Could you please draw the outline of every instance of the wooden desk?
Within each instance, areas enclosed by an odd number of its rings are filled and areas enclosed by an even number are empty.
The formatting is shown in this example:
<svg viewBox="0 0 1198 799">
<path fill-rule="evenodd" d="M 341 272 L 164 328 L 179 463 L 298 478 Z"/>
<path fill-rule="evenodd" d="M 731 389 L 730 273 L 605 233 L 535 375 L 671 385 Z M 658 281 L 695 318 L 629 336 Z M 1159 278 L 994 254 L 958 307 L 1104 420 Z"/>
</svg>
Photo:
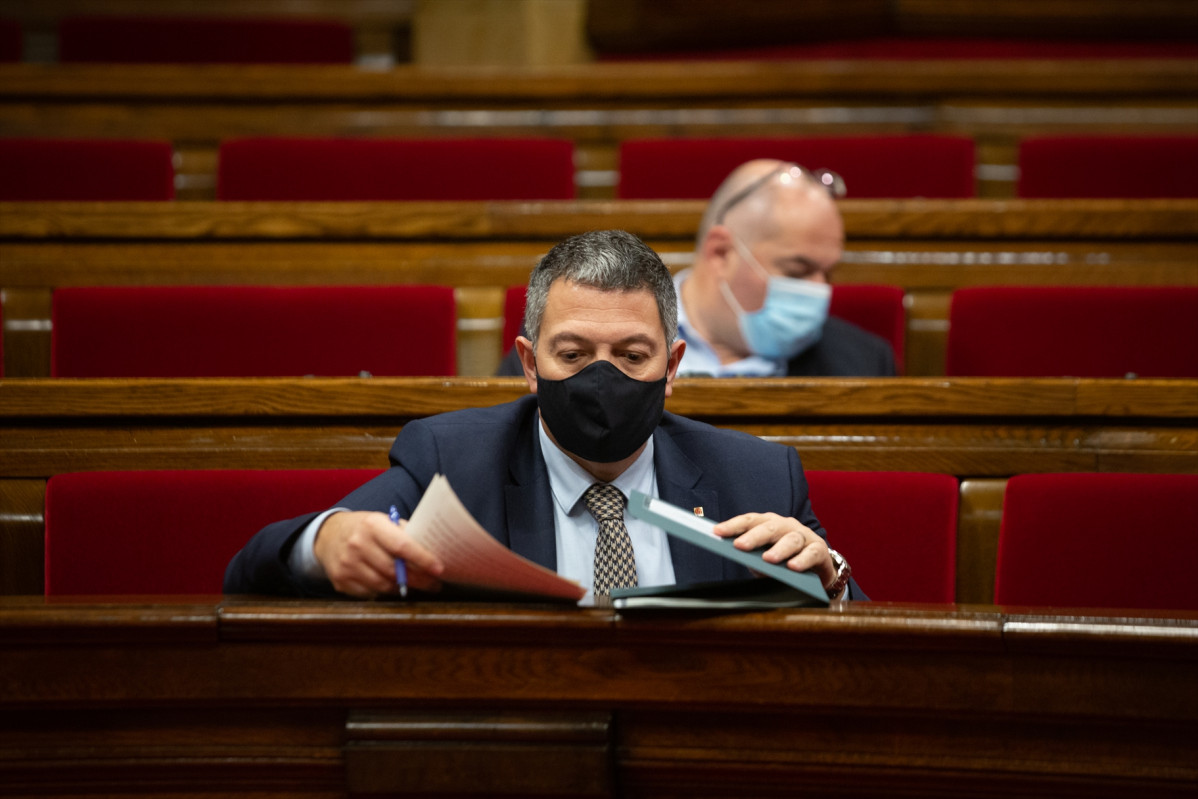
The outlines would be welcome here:
<svg viewBox="0 0 1198 799">
<path fill-rule="evenodd" d="M 8 796 L 154 793 L 159 796 L 275 795 L 336 796 L 405 791 L 425 796 L 463 796 L 782 797 L 807 788 L 823 796 L 1126 796 L 1129 791 L 1155 797 L 1191 796 L 1198 782 L 1193 743 L 1198 739 L 1198 615 L 1102 614 L 977 606 L 845 605 L 831 609 L 684 617 L 626 617 L 601 608 L 429 603 L 326 603 L 181 596 L 152 604 L 136 598 L 91 601 L 0 598 L 0 782 Z"/>
<path fill-rule="evenodd" d="M 441 283 L 459 287 L 459 362 L 461 374 L 493 375 L 505 345 L 500 339 L 503 289 L 526 283 L 529 270 L 554 243 L 587 229 L 623 228 L 641 235 L 676 271 L 689 265 L 703 202 L 583 201 L 531 203 L 0 203 L 0 288 L 4 289 L 6 376 L 33 377 L 49 375 L 50 299 L 53 288 L 73 285 Z M 914 376 L 943 374 L 949 298 L 954 288 L 973 285 L 1081 284 L 1086 285 L 1198 285 L 1198 201 L 930 201 L 847 200 L 841 202 L 848 245 L 834 280 L 841 283 L 881 283 L 905 287 L 908 294 L 907 373 Z"/>
<path fill-rule="evenodd" d="M 146 137 L 173 140 L 180 154 L 181 198 L 212 199 L 218 141 L 236 136 L 548 136 L 572 139 L 577 144 L 581 197 L 611 198 L 616 177 L 618 142 L 638 137 L 773 136 L 938 132 L 972 136 L 978 144 L 979 162 L 988 166 L 979 182 L 981 196 L 1011 196 L 1017 139 L 1046 132 L 1113 133 L 1193 133 L 1198 119 L 1198 76 L 1186 59 L 996 60 L 869 60 L 600 63 L 546 67 L 433 68 L 404 65 L 381 72 L 349 66 L 0 64 L 0 135 L 43 137 Z"/>
<path fill-rule="evenodd" d="M 735 428 L 796 447 L 808 469 L 926 471 L 953 474 L 961 480 L 958 539 L 958 601 L 991 602 L 1003 490 L 1008 477 L 1023 472 L 1108 471 L 1198 473 L 1198 381 L 1166 380 L 895 379 L 678 380 L 667 409 L 717 425 Z M 42 593 L 45 480 L 66 471 L 199 468 L 385 468 L 391 440 L 408 420 L 459 408 L 488 406 L 523 396 L 527 389 L 521 379 L 372 379 L 142 380 L 0 380 L 0 593 Z"/>
</svg>

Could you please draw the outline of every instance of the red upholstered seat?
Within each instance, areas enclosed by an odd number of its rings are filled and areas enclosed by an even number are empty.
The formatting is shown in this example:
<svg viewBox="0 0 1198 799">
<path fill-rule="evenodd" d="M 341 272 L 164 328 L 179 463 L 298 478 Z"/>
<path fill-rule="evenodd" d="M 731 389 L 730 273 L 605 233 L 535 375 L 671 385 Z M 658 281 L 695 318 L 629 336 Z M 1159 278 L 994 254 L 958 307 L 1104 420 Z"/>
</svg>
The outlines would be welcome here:
<svg viewBox="0 0 1198 799">
<path fill-rule="evenodd" d="M 830 315 L 843 319 L 883 338 L 891 344 L 894 354 L 896 369 L 899 374 L 903 373 L 905 347 L 906 315 L 903 302 L 905 293 L 901 287 L 881 285 L 859 284 L 841 284 L 833 286 L 829 310 Z"/>
<path fill-rule="evenodd" d="M 737 166 L 755 158 L 773 158 L 796 162 L 809 169 L 830 169 L 844 177 L 848 198 L 966 198 L 976 196 L 974 169 L 975 149 L 972 139 L 955 136 L 915 135 L 808 138 L 635 139 L 620 143 L 620 179 L 616 192 L 623 199 L 708 199 L 723 180 Z"/>
<path fill-rule="evenodd" d="M 150 377 L 355 376 L 364 371 L 376 376 L 448 376 L 456 373 L 456 309 L 452 287 L 397 285 L 381 286 L 262 287 L 254 286 L 91 287 L 56 289 L 52 300 L 52 375 L 60 377 Z"/>
<path fill-rule="evenodd" d="M 170 200 L 174 198 L 174 174 L 172 145 L 166 141 L 54 139 L 0 139 L 0 201 L 143 201 Z"/>
<path fill-rule="evenodd" d="M 509 139 L 332 139 L 250 138 L 223 141 L 219 151 L 217 197 L 222 200 L 330 201 L 515 200 L 573 199 L 574 193 L 573 143 L 566 140 L 535 138 Z"/>
<path fill-rule="evenodd" d="M 812 507 L 828 534 L 830 544 L 847 558 L 862 589 L 872 600 L 953 603 L 956 589 L 956 539 L 958 496 L 958 480 L 951 475 L 906 472 L 824 471 L 807 471 Z"/>
<path fill-rule="evenodd" d="M 59 27 L 59 60 L 65 62 L 133 63 L 227 63 L 250 64 L 283 63 L 351 63 L 354 58 L 353 28 L 341 21 L 309 18 L 277 18 L 172 16 L 168 17 L 138 16 L 71 16 L 61 20 Z"/>
<path fill-rule="evenodd" d="M 995 602 L 1003 605 L 1198 610 L 1198 475 L 1156 474 L 1072 473 L 1017 475 L 1007 482 L 998 547 Z"/>
<path fill-rule="evenodd" d="M 947 375 L 959 376 L 1060 377 L 1198 377 L 1198 287 L 1049 287 L 974 287 L 955 290 L 951 300 L 946 366 Z"/>
<path fill-rule="evenodd" d="M 0 62 L 21 62 L 23 55 L 23 35 L 22 28 L 19 22 L 9 19 L 0 19 Z"/>
<path fill-rule="evenodd" d="M 1027 138 L 1020 141 L 1018 159 L 1019 169 L 1018 196 L 1027 198 L 1198 198 L 1198 136 L 1044 136 Z"/>
<path fill-rule="evenodd" d="M 526 285 L 508 287 L 505 295 L 502 346 L 504 353 L 513 347 L 513 343 L 516 337 L 521 334 L 526 301 Z"/>
<path fill-rule="evenodd" d="M 46 488 L 45 594 L 220 594 L 224 573 L 229 560 L 257 530 L 271 522 L 332 507 L 352 490 L 381 472 L 377 469 L 324 470 L 192 470 L 70 473 L 51 476 Z"/>
</svg>

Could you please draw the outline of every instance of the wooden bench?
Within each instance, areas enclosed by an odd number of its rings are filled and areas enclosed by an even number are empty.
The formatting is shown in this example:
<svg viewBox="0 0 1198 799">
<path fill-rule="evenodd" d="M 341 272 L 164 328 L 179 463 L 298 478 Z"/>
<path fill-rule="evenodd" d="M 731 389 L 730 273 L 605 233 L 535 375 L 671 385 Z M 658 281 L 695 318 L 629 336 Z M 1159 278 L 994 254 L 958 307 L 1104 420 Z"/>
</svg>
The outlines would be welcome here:
<svg viewBox="0 0 1198 799">
<path fill-rule="evenodd" d="M 72 285 L 436 283 L 458 287 L 460 374 L 492 375 L 506 343 L 500 340 L 503 289 L 524 282 L 539 257 L 558 241 L 584 230 L 611 227 L 632 230 L 656 248 L 675 271 L 689 265 L 702 201 L 611 201 L 471 203 L 226 203 L 181 201 L 166 203 L 0 203 L 0 287 L 3 291 L 5 374 L 14 377 L 49 376 L 50 299 L 53 288 Z M 848 242 L 834 280 L 844 283 L 878 283 L 902 286 L 908 292 L 907 374 L 914 376 L 943 374 L 949 296 L 956 287 L 993 284 L 1198 285 L 1198 200 L 1121 201 L 1115 200 L 846 200 L 841 203 Z"/>
<path fill-rule="evenodd" d="M 978 145 L 979 196 L 1008 197 L 1013 194 L 1017 142 L 1023 136 L 1048 132 L 1131 133 L 1193 133 L 1198 109 L 1198 76 L 1187 59 L 1103 59 L 1049 61 L 1045 60 L 852 60 L 599 63 L 535 67 L 434 68 L 405 65 L 382 71 L 352 67 L 15 64 L 0 65 L 0 130 L 6 136 L 159 138 L 174 142 L 179 158 L 179 198 L 214 198 L 217 148 L 221 139 L 242 136 L 549 136 L 570 139 L 577 145 L 580 198 L 611 198 L 618 175 L 617 148 L 621 140 L 643 137 L 838 135 L 940 131 L 973 137 Z"/>
<path fill-rule="evenodd" d="M 952 474 L 961 480 L 958 537 L 957 599 L 962 602 L 992 602 L 996 546 L 1005 479 L 1025 472 L 1110 471 L 1198 474 L 1198 381 L 1170 380 L 895 379 L 680 380 L 666 407 L 671 411 L 797 447 L 807 469 L 925 471 Z M 44 483 L 53 474 L 72 471 L 192 468 L 386 468 L 390 442 L 407 420 L 464 407 L 488 406 L 525 395 L 522 379 L 377 379 L 95 380 L 10 379 L 0 382 L 0 593 L 41 593 Z"/>
</svg>

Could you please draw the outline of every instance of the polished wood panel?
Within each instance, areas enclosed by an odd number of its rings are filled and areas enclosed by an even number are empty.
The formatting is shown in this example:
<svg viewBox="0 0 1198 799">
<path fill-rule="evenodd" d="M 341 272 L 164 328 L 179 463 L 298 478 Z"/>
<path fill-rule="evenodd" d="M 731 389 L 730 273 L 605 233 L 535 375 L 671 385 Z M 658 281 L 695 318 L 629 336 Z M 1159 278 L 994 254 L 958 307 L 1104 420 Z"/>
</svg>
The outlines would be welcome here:
<svg viewBox="0 0 1198 799">
<path fill-rule="evenodd" d="M 1129 789 L 1157 796 L 1184 796 L 1198 780 L 1191 747 L 1198 730 L 1198 698 L 1192 678 L 1198 647 L 1198 615 L 846 603 L 831 608 L 706 616 L 619 615 L 607 609 L 516 605 L 267 601 L 244 598 L 107 599 L 2 598 L 0 604 L 0 779 L 9 795 L 76 795 L 102 788 L 109 794 L 208 795 L 272 791 L 307 796 L 394 789 L 398 773 L 418 795 L 494 795 L 516 789 L 527 795 L 781 797 L 803 786 L 834 797 L 939 795 L 1124 796 Z M 498 768 L 506 749 L 517 763 L 540 754 L 540 770 Z"/>
</svg>

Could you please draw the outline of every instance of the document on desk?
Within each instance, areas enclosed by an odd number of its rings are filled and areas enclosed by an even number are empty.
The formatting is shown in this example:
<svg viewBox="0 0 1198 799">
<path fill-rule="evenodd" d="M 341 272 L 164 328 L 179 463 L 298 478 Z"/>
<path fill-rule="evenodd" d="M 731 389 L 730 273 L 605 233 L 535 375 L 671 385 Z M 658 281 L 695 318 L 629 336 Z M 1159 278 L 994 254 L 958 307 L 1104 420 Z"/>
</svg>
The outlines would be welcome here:
<svg viewBox="0 0 1198 799">
<path fill-rule="evenodd" d="M 447 583 L 480 588 L 578 601 L 586 591 L 579 583 L 565 578 L 515 553 L 496 540 L 478 523 L 461 502 L 445 476 L 436 474 L 407 522 L 407 532 L 436 555 L 446 567 L 440 579 Z"/>
<path fill-rule="evenodd" d="M 612 590 L 613 607 L 626 610 L 651 609 L 739 610 L 808 606 L 827 607 L 829 600 L 820 580 L 814 573 L 792 571 L 785 566 L 764 561 L 761 556 L 763 550 L 743 551 L 736 548 L 731 538 L 721 538 L 712 532 L 715 522 L 657 498 L 633 490 L 629 499 L 628 514 L 662 528 L 667 534 L 736 562 L 762 575 L 750 580 Z"/>
</svg>

